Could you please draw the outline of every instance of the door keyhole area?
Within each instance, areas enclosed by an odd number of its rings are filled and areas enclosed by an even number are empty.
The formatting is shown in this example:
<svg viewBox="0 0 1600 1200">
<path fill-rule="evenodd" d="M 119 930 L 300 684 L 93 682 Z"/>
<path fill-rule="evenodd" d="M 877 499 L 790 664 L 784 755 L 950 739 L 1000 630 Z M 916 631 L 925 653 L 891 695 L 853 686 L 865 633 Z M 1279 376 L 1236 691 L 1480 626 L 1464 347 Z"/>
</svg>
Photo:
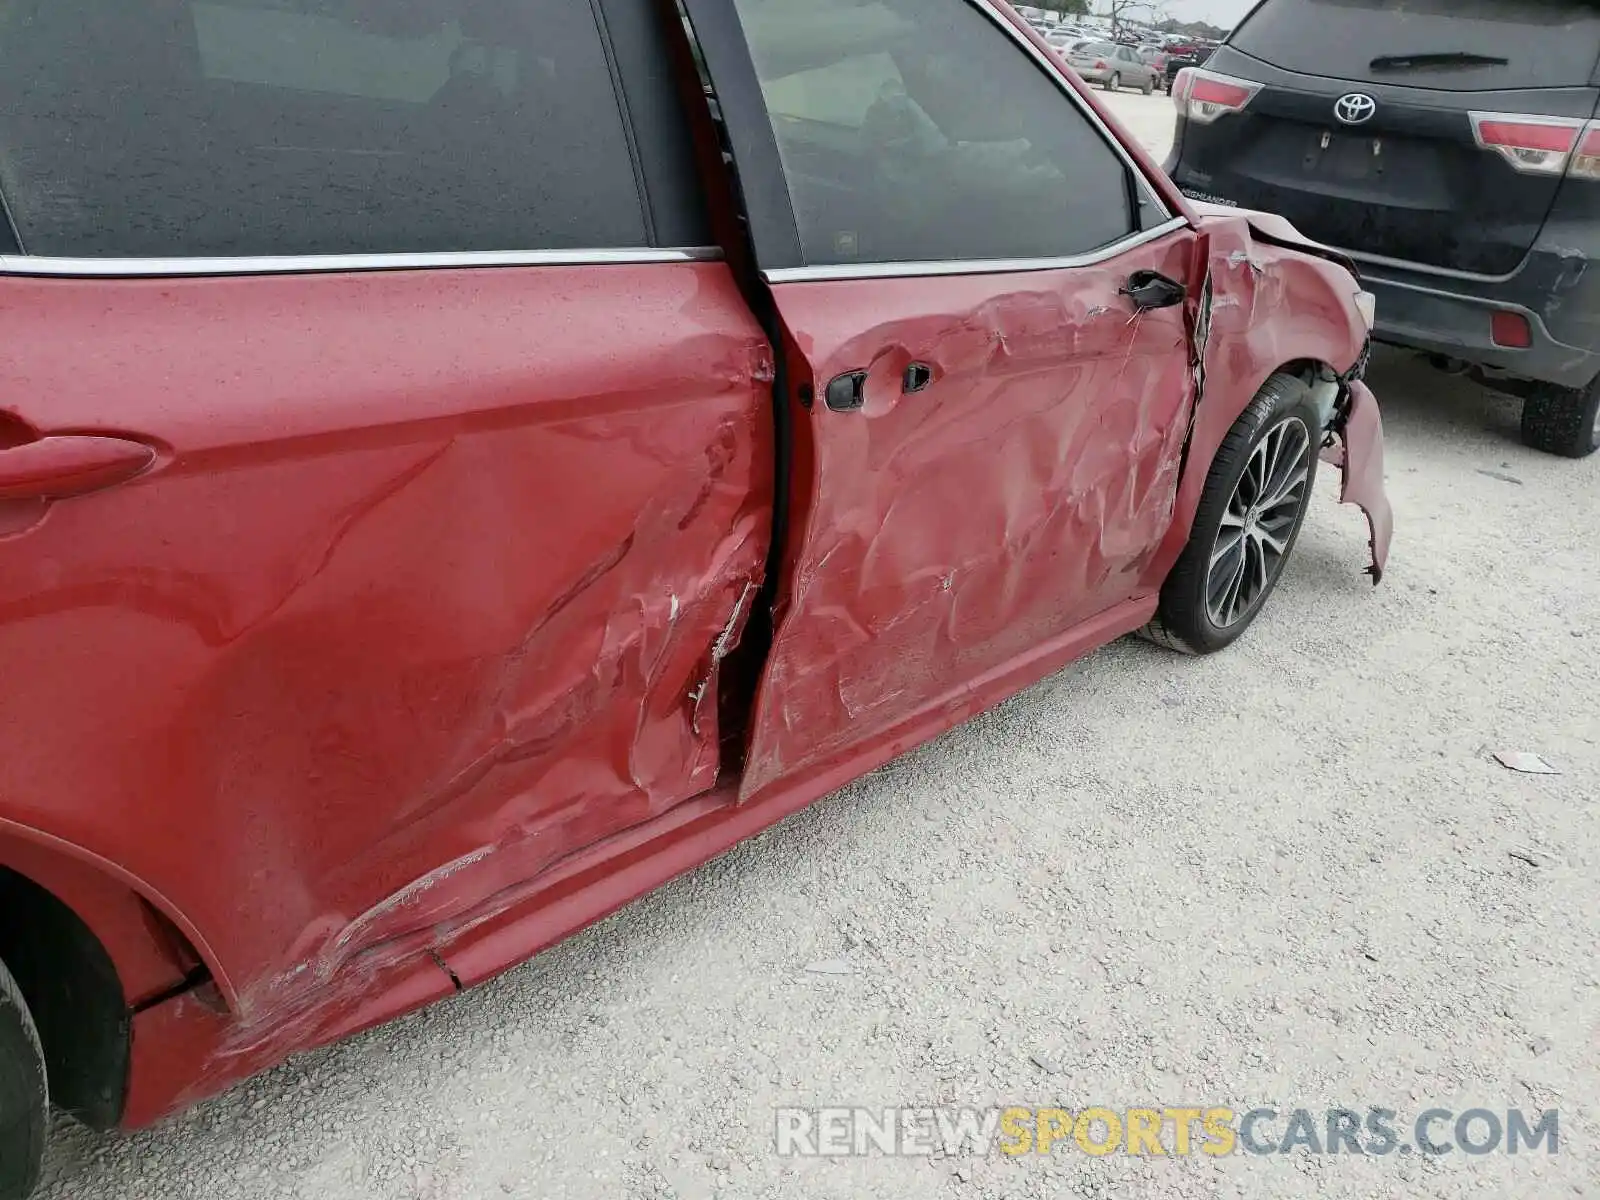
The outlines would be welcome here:
<svg viewBox="0 0 1600 1200">
<path fill-rule="evenodd" d="M 864 407 L 868 371 L 855 371 L 842 374 L 830 381 L 825 392 L 825 402 L 828 409 L 837 412 L 849 412 L 858 411 Z M 905 367 L 902 377 L 902 393 L 913 394 L 923 391 L 930 386 L 933 378 L 933 368 L 926 363 L 914 362 Z"/>
<path fill-rule="evenodd" d="M 859 411 L 864 405 L 867 371 L 854 371 L 837 376 L 828 384 L 825 394 L 825 402 L 828 409 L 837 412 Z"/>
</svg>

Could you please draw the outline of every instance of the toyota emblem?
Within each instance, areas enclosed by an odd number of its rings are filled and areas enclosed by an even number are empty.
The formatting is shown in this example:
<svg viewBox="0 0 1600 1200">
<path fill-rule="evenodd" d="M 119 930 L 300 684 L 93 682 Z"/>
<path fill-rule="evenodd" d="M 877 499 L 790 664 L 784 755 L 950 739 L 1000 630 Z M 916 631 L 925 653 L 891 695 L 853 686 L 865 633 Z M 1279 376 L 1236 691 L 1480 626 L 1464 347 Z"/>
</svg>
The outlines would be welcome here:
<svg viewBox="0 0 1600 1200">
<path fill-rule="evenodd" d="M 1375 114 L 1377 106 L 1376 101 L 1369 95 L 1362 93 L 1349 93 L 1336 100 L 1334 111 L 1336 118 L 1345 125 L 1358 125 L 1366 122 Z"/>
</svg>

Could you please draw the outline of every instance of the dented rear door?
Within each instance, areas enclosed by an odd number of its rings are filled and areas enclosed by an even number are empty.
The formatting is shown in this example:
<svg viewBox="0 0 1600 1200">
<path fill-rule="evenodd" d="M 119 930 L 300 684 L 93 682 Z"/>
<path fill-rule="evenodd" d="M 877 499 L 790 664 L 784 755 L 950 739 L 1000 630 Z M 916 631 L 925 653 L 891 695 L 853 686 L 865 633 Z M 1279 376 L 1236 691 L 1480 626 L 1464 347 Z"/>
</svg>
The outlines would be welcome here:
<svg viewBox="0 0 1600 1200">
<path fill-rule="evenodd" d="M 707 15 L 698 23 L 740 165 L 760 262 L 784 333 L 791 416 L 795 425 L 794 508 L 775 637 L 756 711 L 742 795 L 887 745 L 994 672 L 1045 654 L 1082 622 L 1130 597 L 1169 525 L 1192 397 L 1183 308 L 1195 235 L 1161 208 L 1097 120 L 1002 15 L 970 0 L 837 0 L 817 10 L 773 0 L 735 0 L 750 59 L 743 67 Z M 782 174 L 788 199 L 778 204 L 753 176 L 768 169 Z"/>
<path fill-rule="evenodd" d="M 128 6 L 106 0 L 23 1 L 33 15 L 0 38 L 0 111 L 21 249 L 0 259 L 0 477 L 0 817 L 111 863 L 186 919 L 241 1022 L 261 1028 L 328 987 L 371 988 L 400 938 L 409 952 L 491 913 L 544 866 L 712 787 L 719 771 L 716 662 L 763 571 L 772 516 L 771 352 L 724 262 L 704 247 L 704 223 L 671 90 L 628 95 L 654 135 L 627 136 L 595 11 L 556 0 L 384 5 L 393 26 L 292 14 L 276 4 Z M 649 5 L 605 1 L 611 62 L 650 57 Z"/>
</svg>

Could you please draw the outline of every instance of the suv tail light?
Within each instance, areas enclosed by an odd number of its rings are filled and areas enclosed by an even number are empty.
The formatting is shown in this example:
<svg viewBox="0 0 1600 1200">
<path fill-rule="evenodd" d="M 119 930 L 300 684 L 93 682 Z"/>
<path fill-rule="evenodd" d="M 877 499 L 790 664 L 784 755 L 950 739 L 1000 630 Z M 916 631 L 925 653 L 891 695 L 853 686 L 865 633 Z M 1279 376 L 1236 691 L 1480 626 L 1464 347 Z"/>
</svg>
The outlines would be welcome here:
<svg viewBox="0 0 1600 1200">
<path fill-rule="evenodd" d="M 1595 121 L 1588 124 L 1568 170 L 1569 177 L 1589 180 L 1600 181 L 1600 121 Z"/>
<path fill-rule="evenodd" d="M 1497 152 L 1518 171 L 1526 174 L 1561 175 L 1566 169 L 1585 122 L 1580 120 L 1491 113 L 1472 112 L 1470 116 L 1475 138 L 1480 148 Z"/>
<path fill-rule="evenodd" d="M 1530 174 L 1559 175 L 1564 173 L 1573 178 L 1600 181 L 1600 121 L 1474 112 L 1470 116 L 1478 146 L 1501 154 L 1517 171 Z"/>
<path fill-rule="evenodd" d="M 1242 111 L 1261 89 L 1261 84 L 1194 67 L 1185 67 L 1174 77 L 1172 96 L 1180 115 L 1195 123 L 1209 124 L 1223 115 Z"/>
</svg>

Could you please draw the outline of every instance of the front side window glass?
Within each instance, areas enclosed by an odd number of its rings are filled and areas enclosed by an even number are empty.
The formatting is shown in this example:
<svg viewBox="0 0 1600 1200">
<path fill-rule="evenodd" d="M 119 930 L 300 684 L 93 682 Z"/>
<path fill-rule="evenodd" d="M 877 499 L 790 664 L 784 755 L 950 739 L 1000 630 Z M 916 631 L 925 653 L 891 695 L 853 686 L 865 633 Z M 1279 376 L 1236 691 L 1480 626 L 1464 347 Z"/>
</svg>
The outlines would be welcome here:
<svg viewBox="0 0 1600 1200">
<path fill-rule="evenodd" d="M 1116 242 L 1133 231 L 1128 171 L 1119 155 L 1039 63 L 968 0 L 736 0 L 779 148 L 808 265 L 1051 258 L 1080 254 Z"/>
</svg>

